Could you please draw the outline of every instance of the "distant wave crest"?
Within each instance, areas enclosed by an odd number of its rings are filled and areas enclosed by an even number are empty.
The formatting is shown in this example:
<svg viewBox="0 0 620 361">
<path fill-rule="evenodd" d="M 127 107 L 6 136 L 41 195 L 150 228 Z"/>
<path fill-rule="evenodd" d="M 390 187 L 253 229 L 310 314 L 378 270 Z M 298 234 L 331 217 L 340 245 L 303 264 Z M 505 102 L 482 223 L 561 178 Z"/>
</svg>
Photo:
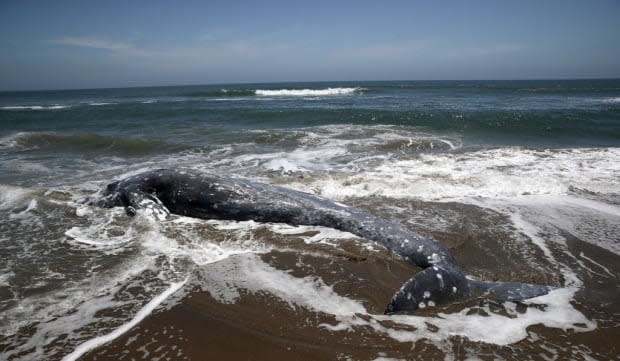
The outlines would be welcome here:
<svg viewBox="0 0 620 361">
<path fill-rule="evenodd" d="M 348 88 L 343 88 L 339 87 L 337 88 L 315 89 L 276 89 L 272 90 L 260 89 L 255 90 L 255 94 L 261 96 L 317 96 L 340 95 L 344 95 L 357 93 L 363 91 L 364 89 L 360 87 Z"/>
<path fill-rule="evenodd" d="M 246 89 L 242 88 L 238 89 L 228 89 L 224 88 L 217 90 L 200 91 L 196 91 L 188 92 L 181 95 L 192 98 L 195 97 L 199 98 L 210 97 L 230 97 L 249 96 L 256 95 L 252 89 Z"/>
<path fill-rule="evenodd" d="M 53 110 L 62 109 L 70 107 L 69 105 L 59 105 L 55 104 L 57 105 L 22 105 L 8 106 L 4 106 L 0 107 L 0 109 L 5 110 Z"/>
</svg>

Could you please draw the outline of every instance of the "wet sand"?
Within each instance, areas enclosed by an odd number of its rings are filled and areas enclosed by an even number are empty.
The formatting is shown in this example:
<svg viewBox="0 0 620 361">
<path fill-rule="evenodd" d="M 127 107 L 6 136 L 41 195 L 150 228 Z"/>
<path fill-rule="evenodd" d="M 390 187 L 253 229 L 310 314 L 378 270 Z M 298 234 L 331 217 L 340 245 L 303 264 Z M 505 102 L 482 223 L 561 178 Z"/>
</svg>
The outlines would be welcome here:
<svg viewBox="0 0 620 361">
<path fill-rule="evenodd" d="M 620 315 L 618 276 L 620 272 L 620 256 L 566 234 L 567 249 L 550 247 L 556 259 L 573 268 L 586 285 L 575 296 L 574 306 L 598 326 L 593 332 L 578 332 L 536 325 L 528 328 L 528 337 L 516 343 L 503 346 L 472 341 L 457 335 L 439 343 L 420 340 L 415 343 L 401 342 L 366 327 L 357 327 L 353 330 L 334 331 L 322 326 L 337 324 L 333 316 L 309 310 L 286 302 L 267 292 L 250 293 L 242 290 L 235 302 L 220 302 L 205 288 L 211 272 L 217 272 L 218 267 L 204 267 L 195 270 L 188 285 L 190 291 L 179 302 L 168 308 L 160 308 L 136 327 L 111 343 L 94 350 L 84 356 L 83 360 L 349 360 L 372 360 L 382 357 L 423 360 L 451 358 L 459 360 L 475 357 L 484 360 L 538 360 L 545 359 L 608 360 L 619 359 Z M 456 203 L 432 203 L 401 201 L 379 202 L 375 199 L 352 200 L 349 204 L 368 209 L 437 239 L 453 252 L 467 274 L 486 280 L 508 280 L 559 286 L 563 284 L 562 275 L 543 256 L 541 250 L 529 242 L 525 245 L 507 241 L 511 235 L 510 222 L 503 216 L 490 210 Z M 361 301 L 370 314 L 381 314 L 394 292 L 418 270 L 384 251 L 370 251 L 358 246 L 356 242 L 344 240 L 340 249 L 321 245 L 301 245 L 298 250 L 274 251 L 261 255 L 263 261 L 296 277 L 318 276 L 338 294 Z M 474 312 L 484 313 L 484 300 L 469 300 L 461 303 L 420 311 L 421 315 L 436 315 L 440 312 L 455 312 L 467 306 Z M 263 235 L 275 243 L 288 242 L 285 236 Z M 402 212 L 382 209 L 381 204 L 402 208 Z M 407 327 L 393 324 L 389 321 L 379 321 L 391 327 Z M 600 265 L 589 263 L 583 254 Z M 233 257 L 220 262 L 236 262 Z"/>
</svg>

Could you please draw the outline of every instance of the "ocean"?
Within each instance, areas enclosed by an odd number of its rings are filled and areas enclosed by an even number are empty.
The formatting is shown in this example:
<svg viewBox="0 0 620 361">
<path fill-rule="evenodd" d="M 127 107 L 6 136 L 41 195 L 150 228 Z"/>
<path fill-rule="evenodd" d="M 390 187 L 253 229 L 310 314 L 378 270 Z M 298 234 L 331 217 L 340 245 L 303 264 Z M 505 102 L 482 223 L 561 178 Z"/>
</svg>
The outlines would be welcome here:
<svg viewBox="0 0 620 361">
<path fill-rule="evenodd" d="M 241 84 L 0 93 L 0 360 L 250 359 L 342 360 L 479 359 L 538 360 L 542 359 L 619 360 L 620 316 L 620 79 L 602 80 L 466 81 L 413 81 Z M 520 303 L 500 303 L 481 298 L 427 308 L 412 315 L 383 316 L 383 311 L 394 292 L 417 270 L 378 245 L 330 228 L 196 219 L 174 215 L 161 222 L 141 212 L 129 218 L 121 208 L 101 209 L 82 202 L 114 181 L 149 169 L 187 167 L 222 176 L 238 177 L 304 191 L 364 210 L 436 239 L 453 253 L 467 275 L 480 280 L 527 282 L 558 287 L 548 295 Z"/>
</svg>

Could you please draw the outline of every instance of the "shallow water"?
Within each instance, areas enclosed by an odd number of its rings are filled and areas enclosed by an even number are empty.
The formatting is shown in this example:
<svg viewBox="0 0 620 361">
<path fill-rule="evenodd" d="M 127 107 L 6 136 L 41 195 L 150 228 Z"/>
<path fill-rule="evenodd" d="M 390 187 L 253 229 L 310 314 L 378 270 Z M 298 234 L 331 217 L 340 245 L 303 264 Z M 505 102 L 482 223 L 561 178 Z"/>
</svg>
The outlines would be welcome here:
<svg viewBox="0 0 620 361">
<path fill-rule="evenodd" d="M 620 242 L 620 82 L 613 80 L 602 81 L 329 83 L 120 89 L 52 92 L 0 93 L 0 355 L 9 360 L 84 358 L 89 359 L 203 359 L 209 357 L 224 359 L 428 359 L 618 359 Z M 113 180 L 149 169 L 177 166 L 189 167 L 226 176 L 241 177 L 310 192 L 373 213 L 433 238 L 451 250 L 468 276 L 489 281 L 515 281 L 551 285 L 559 288 L 548 295 L 522 303 L 497 303 L 479 298 L 425 309 L 409 317 L 381 315 L 393 293 L 417 270 L 380 247 L 347 233 L 319 227 L 296 227 L 280 224 L 199 220 L 175 216 L 161 222 L 141 213 L 129 219 L 122 209 L 99 209 L 80 202 Z"/>
</svg>

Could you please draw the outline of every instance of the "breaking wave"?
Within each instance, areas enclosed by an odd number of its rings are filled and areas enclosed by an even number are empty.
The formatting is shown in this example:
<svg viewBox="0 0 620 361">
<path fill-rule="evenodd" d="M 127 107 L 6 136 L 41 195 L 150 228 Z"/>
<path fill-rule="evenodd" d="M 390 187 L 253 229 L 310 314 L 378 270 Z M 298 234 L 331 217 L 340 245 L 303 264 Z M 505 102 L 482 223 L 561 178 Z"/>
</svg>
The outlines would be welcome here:
<svg viewBox="0 0 620 361">
<path fill-rule="evenodd" d="M 273 89 L 275 90 L 267 89 L 257 89 L 255 92 L 256 95 L 263 96 L 317 96 L 340 95 L 346 95 L 350 94 L 359 93 L 363 91 L 364 89 L 360 87 L 348 88 L 343 88 L 337 87 L 339 88 L 313 89 Z"/>
<path fill-rule="evenodd" d="M 0 109 L 5 110 L 23 111 L 26 110 L 56 110 L 68 108 L 72 107 L 69 105 L 63 105 L 56 104 L 52 105 L 18 105 L 4 106 L 0 107 Z"/>
<path fill-rule="evenodd" d="M 91 133 L 75 134 L 64 134 L 41 132 L 21 132 L 0 139 L 0 147 L 14 147 L 26 149 L 43 149 L 50 148 L 56 150 L 91 152 L 99 154 L 102 152 L 128 156 L 136 156 L 173 150 L 182 148 L 180 146 L 171 144 L 158 140 L 151 140 L 113 136 L 105 136 Z"/>
</svg>

